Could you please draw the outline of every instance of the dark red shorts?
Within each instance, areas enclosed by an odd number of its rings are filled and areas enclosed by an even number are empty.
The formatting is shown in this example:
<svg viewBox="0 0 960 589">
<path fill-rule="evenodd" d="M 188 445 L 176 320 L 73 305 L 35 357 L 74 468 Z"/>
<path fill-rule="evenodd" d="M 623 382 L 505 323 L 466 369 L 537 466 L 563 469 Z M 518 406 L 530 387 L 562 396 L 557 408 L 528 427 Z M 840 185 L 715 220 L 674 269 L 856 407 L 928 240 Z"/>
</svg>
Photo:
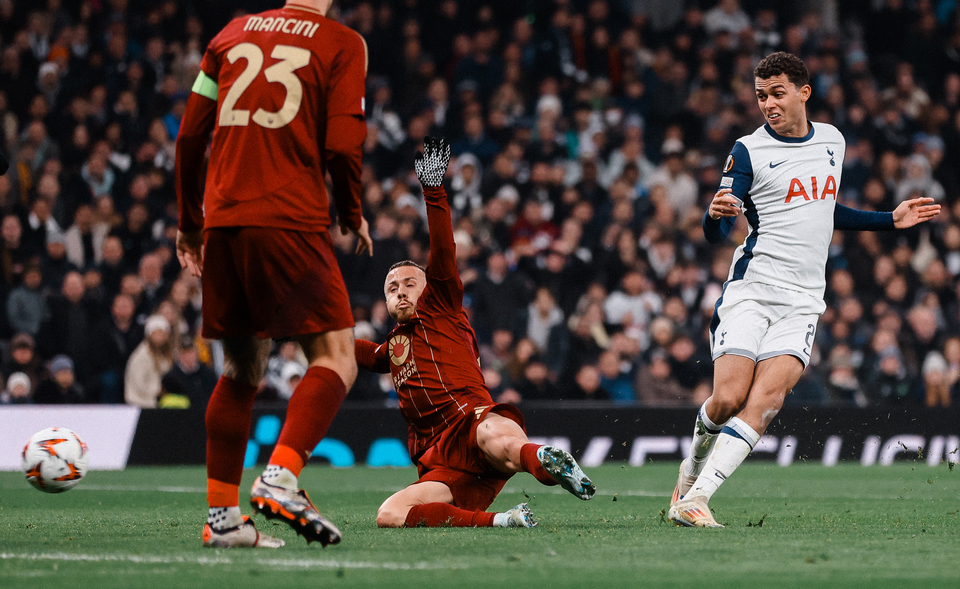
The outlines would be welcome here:
<svg viewBox="0 0 960 589">
<path fill-rule="evenodd" d="M 328 232 L 307 232 L 261 227 L 235 227 L 206 229 L 202 287 L 203 336 L 212 339 L 253 336 L 265 339 L 339 330 L 354 326 L 348 295 L 334 254 L 332 242 Z"/>
<path fill-rule="evenodd" d="M 523 428 L 525 423 L 522 415 L 516 407 L 506 404 L 495 404 L 486 406 L 476 406 L 467 414 L 443 432 L 436 444 L 428 449 L 418 461 L 418 473 L 420 477 L 417 482 L 436 481 L 446 484 L 451 490 L 455 506 L 472 511 L 484 511 L 491 505 L 512 474 L 498 471 L 487 463 L 477 443 L 476 431 L 479 424 L 490 412 L 495 412 L 514 421 Z"/>
</svg>

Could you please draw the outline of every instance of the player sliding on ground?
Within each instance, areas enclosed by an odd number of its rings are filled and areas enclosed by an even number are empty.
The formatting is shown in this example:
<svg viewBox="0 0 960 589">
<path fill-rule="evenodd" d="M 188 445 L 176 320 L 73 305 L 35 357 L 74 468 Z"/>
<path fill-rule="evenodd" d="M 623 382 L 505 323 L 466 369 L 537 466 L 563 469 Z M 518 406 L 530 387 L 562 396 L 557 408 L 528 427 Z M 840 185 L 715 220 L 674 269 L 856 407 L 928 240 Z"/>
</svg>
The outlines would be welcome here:
<svg viewBox="0 0 960 589">
<path fill-rule="evenodd" d="M 742 208 L 751 232 L 736 251 L 726 284 L 716 306 L 710 332 L 715 371 L 713 394 L 699 410 L 689 457 L 682 462 L 668 517 L 680 526 L 719 527 L 707 504 L 714 493 L 752 451 L 809 362 L 819 315 L 824 312 L 825 266 L 834 229 L 883 230 L 907 228 L 935 217 L 941 208 L 930 197 L 903 201 L 892 213 L 859 211 L 837 204 L 845 147 L 844 137 L 830 124 L 808 122 L 804 106 L 811 94 L 808 72 L 801 59 L 782 51 L 763 58 L 754 72 L 757 101 L 767 123 L 735 144 L 725 164 L 721 184 L 702 222 L 707 240 L 716 244 L 726 238 Z"/>
<path fill-rule="evenodd" d="M 525 502 L 503 513 L 486 512 L 508 479 L 520 471 L 529 472 L 546 486 L 558 484 L 584 501 L 593 497 L 596 488 L 569 453 L 558 448 L 530 443 L 523 427 L 523 417 L 514 406 L 493 403 L 480 371 L 477 341 L 462 305 L 464 290 L 457 269 L 448 197 L 441 185 L 450 157 L 450 147 L 441 139 L 428 138 L 414 165 L 426 200 L 430 240 L 430 257 L 427 269 L 407 260 L 389 269 L 384 288 L 388 311 L 398 324 L 384 344 L 356 341 L 357 364 L 372 371 L 392 374 L 402 413 L 409 426 L 408 448 L 419 474 L 419 480 L 388 498 L 377 512 L 378 527 L 450 526 L 459 527 L 532 527 L 536 524 Z"/>
</svg>

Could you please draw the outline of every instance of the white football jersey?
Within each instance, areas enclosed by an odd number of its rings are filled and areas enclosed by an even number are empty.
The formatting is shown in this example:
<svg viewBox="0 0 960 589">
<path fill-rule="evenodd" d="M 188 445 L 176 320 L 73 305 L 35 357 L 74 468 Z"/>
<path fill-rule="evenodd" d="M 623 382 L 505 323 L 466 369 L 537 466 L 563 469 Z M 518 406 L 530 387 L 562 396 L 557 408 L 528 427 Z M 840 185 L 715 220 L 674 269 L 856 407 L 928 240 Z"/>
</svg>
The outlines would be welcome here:
<svg viewBox="0 0 960 589">
<path fill-rule="evenodd" d="M 839 190 L 845 147 L 844 138 L 834 126 L 822 123 L 812 123 L 810 132 L 802 138 L 780 136 L 767 125 L 738 140 L 725 164 L 720 188 L 733 188 L 732 194 L 743 201 L 742 209 L 751 231 L 735 253 L 728 280 L 745 279 L 808 293 L 822 300 L 825 288 L 825 267 L 834 228 L 834 211 Z"/>
</svg>

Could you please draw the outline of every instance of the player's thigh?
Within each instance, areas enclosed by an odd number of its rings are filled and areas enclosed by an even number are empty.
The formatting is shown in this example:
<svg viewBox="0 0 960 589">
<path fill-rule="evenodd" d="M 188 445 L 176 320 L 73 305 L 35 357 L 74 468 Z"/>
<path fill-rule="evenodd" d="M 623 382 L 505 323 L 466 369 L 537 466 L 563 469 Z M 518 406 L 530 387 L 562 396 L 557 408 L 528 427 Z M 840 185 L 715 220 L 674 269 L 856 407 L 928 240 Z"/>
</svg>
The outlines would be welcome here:
<svg viewBox="0 0 960 589">
<path fill-rule="evenodd" d="M 308 362 L 313 365 L 330 367 L 331 364 L 338 364 L 351 361 L 356 365 L 356 351 L 354 345 L 353 329 L 347 328 L 334 331 L 328 331 L 321 333 L 311 333 L 294 336 L 295 340 L 299 343 Z"/>
<path fill-rule="evenodd" d="M 393 508 L 399 506 L 408 508 L 416 505 L 439 502 L 444 503 L 453 503 L 453 495 L 449 486 L 441 481 L 427 480 L 414 483 L 390 496 L 382 505 L 381 509 L 385 507 Z"/>
<path fill-rule="evenodd" d="M 437 481 L 421 481 L 413 484 L 387 498 L 378 510 L 377 519 L 378 527 L 402 527 L 411 508 L 417 505 L 432 503 L 445 503 L 450 504 L 454 503 L 454 498 L 450 488 L 444 483 Z"/>
<path fill-rule="evenodd" d="M 224 375 L 240 382 L 251 385 L 257 385 L 263 377 L 268 360 L 271 344 L 270 340 L 261 340 L 252 336 L 245 337 L 228 337 L 223 339 L 224 361 Z"/>
<path fill-rule="evenodd" d="M 501 472 L 510 473 L 520 472 L 519 458 L 520 448 L 529 441 L 525 431 L 519 423 L 515 420 L 495 412 L 490 412 L 476 425 L 476 442 L 484 457 L 490 465 Z"/>
</svg>

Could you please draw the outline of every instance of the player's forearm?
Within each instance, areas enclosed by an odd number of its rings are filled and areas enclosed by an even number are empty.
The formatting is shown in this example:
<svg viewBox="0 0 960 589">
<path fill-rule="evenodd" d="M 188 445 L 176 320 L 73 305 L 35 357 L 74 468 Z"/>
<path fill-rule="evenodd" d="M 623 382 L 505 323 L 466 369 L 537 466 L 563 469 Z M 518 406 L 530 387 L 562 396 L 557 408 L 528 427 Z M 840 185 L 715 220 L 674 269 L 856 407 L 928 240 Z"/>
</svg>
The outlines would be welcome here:
<svg viewBox="0 0 960 589">
<path fill-rule="evenodd" d="M 702 226 L 705 237 L 709 243 L 714 244 L 719 243 L 725 240 L 729 234 L 734 224 L 732 218 L 726 217 L 719 219 L 714 219 L 708 215 L 710 214 L 705 212 L 702 222 Z"/>
<path fill-rule="evenodd" d="M 837 203 L 834 212 L 834 229 L 839 230 L 865 230 L 870 231 L 891 230 L 895 228 L 892 212 L 884 212 L 864 211 L 850 208 Z"/>
<path fill-rule="evenodd" d="M 430 241 L 430 255 L 428 269 L 431 275 L 441 278 L 447 278 L 457 273 L 456 256 L 456 247 L 453 235 L 451 216 L 446 193 L 442 186 L 433 187 L 424 185 L 423 191 L 427 212 Z"/>
<path fill-rule="evenodd" d="M 361 177 L 362 171 L 362 145 L 366 135 L 366 125 L 361 119 L 351 116 L 338 116 L 328 120 L 327 136 L 325 145 L 327 168 L 333 183 L 333 198 L 341 223 L 352 229 L 359 229 L 362 219 L 361 195 L 362 189 Z"/>
<path fill-rule="evenodd" d="M 175 185 L 179 209 L 179 230 L 187 232 L 203 229 L 203 213 L 202 206 L 205 154 L 208 141 L 214 126 L 216 111 L 216 102 L 193 92 L 188 99 L 176 144 L 175 162 L 176 166 Z"/>
<path fill-rule="evenodd" d="M 383 373 L 391 372 L 386 358 L 378 355 L 377 352 L 380 346 L 372 342 L 358 339 L 355 342 L 355 353 L 357 364 L 361 367 L 372 372 Z"/>
</svg>

